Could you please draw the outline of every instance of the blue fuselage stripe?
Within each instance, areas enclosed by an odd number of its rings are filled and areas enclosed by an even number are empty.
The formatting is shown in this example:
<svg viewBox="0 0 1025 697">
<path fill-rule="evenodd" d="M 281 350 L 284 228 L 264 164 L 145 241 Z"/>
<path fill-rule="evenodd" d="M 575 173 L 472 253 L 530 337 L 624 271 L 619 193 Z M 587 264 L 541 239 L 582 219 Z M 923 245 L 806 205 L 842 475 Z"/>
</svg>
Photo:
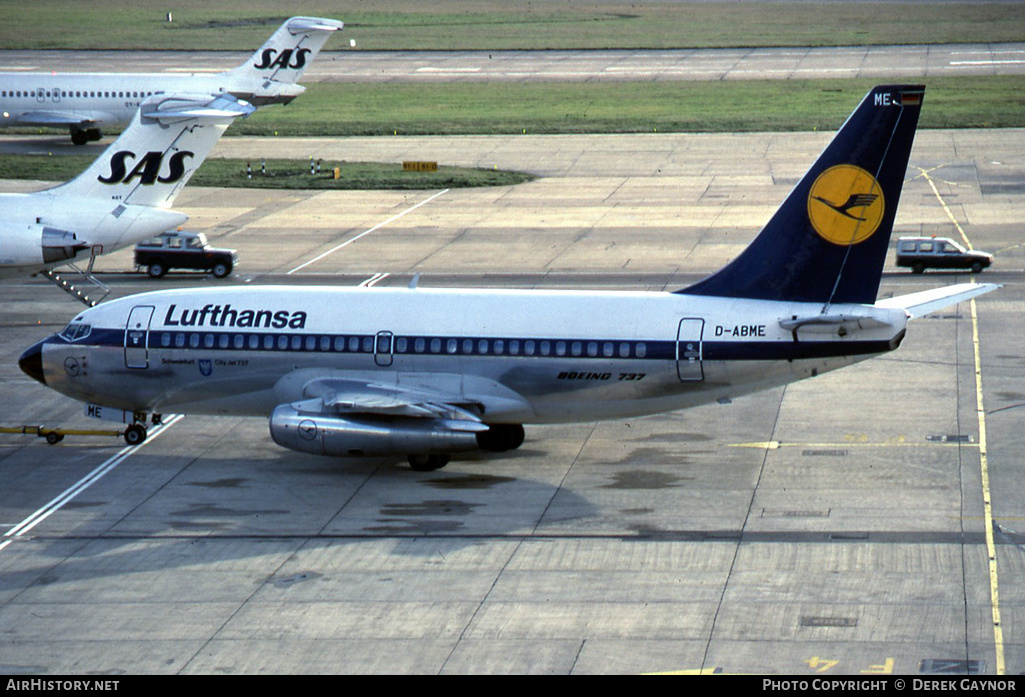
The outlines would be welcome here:
<svg viewBox="0 0 1025 697">
<path fill-rule="evenodd" d="M 615 359 L 672 361 L 677 359 L 677 350 L 695 341 L 602 339 L 444 336 L 376 334 L 333 334 L 285 332 L 199 331 L 168 330 L 149 330 L 144 347 L 149 350 L 221 352 L 303 353 L 333 355 L 355 354 L 374 355 L 384 354 L 418 356 L 462 356 L 520 358 L 551 358 L 609 360 Z M 706 361 L 792 360 L 861 355 L 886 352 L 893 348 L 888 341 L 848 341 L 700 341 L 700 359 Z M 125 329 L 94 329 L 84 340 L 72 342 L 58 336 L 50 337 L 53 343 L 66 345 L 71 344 L 93 347 L 126 347 Z"/>
</svg>

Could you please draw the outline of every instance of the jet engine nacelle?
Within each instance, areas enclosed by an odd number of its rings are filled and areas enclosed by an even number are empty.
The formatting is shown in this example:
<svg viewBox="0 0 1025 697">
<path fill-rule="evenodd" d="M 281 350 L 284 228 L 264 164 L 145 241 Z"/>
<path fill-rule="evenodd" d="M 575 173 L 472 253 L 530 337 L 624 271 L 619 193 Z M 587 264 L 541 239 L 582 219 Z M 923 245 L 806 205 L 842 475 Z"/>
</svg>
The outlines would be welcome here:
<svg viewBox="0 0 1025 697">
<path fill-rule="evenodd" d="M 442 419 L 398 418 L 363 416 L 356 418 L 301 412 L 288 403 L 277 407 L 272 414 L 269 425 L 272 438 L 277 444 L 296 451 L 329 456 L 369 456 L 450 453 L 477 450 L 479 446 L 475 432 L 458 430 Z"/>
<path fill-rule="evenodd" d="M 53 264 L 74 259 L 77 254 L 90 246 L 78 238 L 75 233 L 38 224 L 21 225 L 3 224 L 0 228 L 0 266 L 37 266 L 41 264 Z"/>
</svg>

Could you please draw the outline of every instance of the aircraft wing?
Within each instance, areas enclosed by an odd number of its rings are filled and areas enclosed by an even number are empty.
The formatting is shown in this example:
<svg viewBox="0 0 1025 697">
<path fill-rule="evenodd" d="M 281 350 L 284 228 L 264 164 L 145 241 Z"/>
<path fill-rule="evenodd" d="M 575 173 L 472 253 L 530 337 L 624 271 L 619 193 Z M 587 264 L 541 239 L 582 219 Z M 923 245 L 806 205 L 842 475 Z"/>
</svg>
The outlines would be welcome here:
<svg viewBox="0 0 1025 697">
<path fill-rule="evenodd" d="M 480 405 L 469 402 L 465 396 L 433 389 L 415 388 L 350 379 L 333 378 L 313 381 L 305 386 L 303 392 L 309 398 L 294 405 L 304 412 L 344 415 L 371 415 L 445 420 L 450 428 L 467 431 L 484 431 L 488 429 L 479 416 L 482 410 Z"/>
<path fill-rule="evenodd" d="M 998 284 L 980 283 L 966 283 L 934 289 L 877 301 L 874 306 L 891 309 L 904 309 L 908 314 L 909 318 L 913 319 L 947 307 L 951 306 L 997 289 L 1002 286 Z"/>
<path fill-rule="evenodd" d="M 17 119 L 18 123 L 23 124 L 45 126 L 79 126 L 84 128 L 93 127 L 103 122 L 104 118 L 92 117 L 84 117 L 82 113 L 65 112 L 50 110 L 44 111 L 29 111 L 19 115 Z"/>
</svg>

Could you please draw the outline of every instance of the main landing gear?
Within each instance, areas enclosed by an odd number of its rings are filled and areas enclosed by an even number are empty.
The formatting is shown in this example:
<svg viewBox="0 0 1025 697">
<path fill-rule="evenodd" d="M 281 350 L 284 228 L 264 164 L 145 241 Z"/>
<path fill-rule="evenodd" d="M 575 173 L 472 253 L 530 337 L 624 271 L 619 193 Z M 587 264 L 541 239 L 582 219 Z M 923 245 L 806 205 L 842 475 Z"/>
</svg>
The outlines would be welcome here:
<svg viewBox="0 0 1025 697">
<path fill-rule="evenodd" d="M 134 446 L 139 445 L 144 442 L 148 434 L 146 425 L 146 415 L 144 414 L 135 414 L 136 421 L 127 427 L 124 432 L 123 437 L 126 443 L 130 446 Z M 151 416 L 150 420 L 153 425 L 158 425 L 162 423 L 162 415 L 154 413 Z"/>
<path fill-rule="evenodd" d="M 96 141 L 102 139 L 102 134 L 99 128 L 81 129 L 73 126 L 69 128 L 73 145 L 83 145 L 91 141 Z"/>
<path fill-rule="evenodd" d="M 477 442 L 481 449 L 490 452 L 504 452 L 518 448 L 524 443 L 525 433 L 523 426 L 519 424 L 493 424 L 488 431 L 477 434 Z M 410 466 L 414 471 L 423 472 L 433 471 L 443 467 L 450 461 L 450 456 L 446 454 L 412 454 L 407 457 Z"/>
</svg>

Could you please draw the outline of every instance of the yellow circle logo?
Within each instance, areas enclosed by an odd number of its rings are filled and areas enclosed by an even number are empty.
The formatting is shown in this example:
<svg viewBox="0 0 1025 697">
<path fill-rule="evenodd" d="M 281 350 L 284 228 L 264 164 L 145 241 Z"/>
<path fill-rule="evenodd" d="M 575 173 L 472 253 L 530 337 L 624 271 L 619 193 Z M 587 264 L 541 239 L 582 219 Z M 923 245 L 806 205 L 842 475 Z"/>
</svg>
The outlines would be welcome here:
<svg viewBox="0 0 1025 697">
<path fill-rule="evenodd" d="M 826 170 L 813 182 L 808 199 L 808 216 L 816 232 L 824 239 L 836 245 L 850 246 L 868 239 L 878 228 L 885 211 L 885 203 L 882 189 L 874 177 L 862 168 L 851 165 L 837 165 Z"/>
</svg>

